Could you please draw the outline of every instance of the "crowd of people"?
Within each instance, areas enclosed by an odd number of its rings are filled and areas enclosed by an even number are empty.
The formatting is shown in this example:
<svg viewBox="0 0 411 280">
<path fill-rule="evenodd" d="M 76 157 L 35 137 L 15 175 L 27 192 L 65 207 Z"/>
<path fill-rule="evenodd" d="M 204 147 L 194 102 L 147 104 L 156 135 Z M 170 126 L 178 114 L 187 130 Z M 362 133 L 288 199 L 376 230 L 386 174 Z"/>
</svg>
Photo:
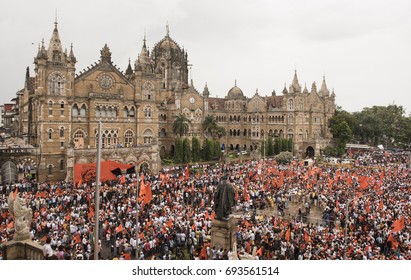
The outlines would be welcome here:
<svg viewBox="0 0 411 280">
<path fill-rule="evenodd" d="M 314 164 L 307 166 L 296 160 L 288 164 L 279 164 L 272 159 L 169 168 L 157 174 L 129 174 L 112 181 L 103 182 L 100 189 L 98 259 L 234 259 L 254 253 L 254 259 L 296 259 L 300 260 L 335 259 L 411 259 L 410 215 L 411 211 L 411 179 L 407 154 L 384 154 L 376 159 L 357 161 L 349 165 Z M 31 230 L 32 239 L 44 244 L 46 258 L 63 259 L 94 259 L 95 183 L 85 182 L 77 185 L 70 182 L 40 183 L 33 181 L 22 181 L 12 186 L 3 186 L 0 190 L 0 239 L 2 243 L 13 239 L 12 216 L 8 213 L 7 196 L 17 187 L 19 196 L 26 199 L 27 204 L 33 211 Z M 211 245 L 210 232 L 215 218 L 214 205 L 214 192 L 222 176 L 227 176 L 236 191 L 236 204 L 233 214 L 237 220 L 236 234 L 237 248 L 217 248 Z M 322 216 L 312 223 L 308 218 L 312 207 L 320 209 Z M 286 215 L 284 210 L 292 204 L 302 207 L 294 214 Z M 142 197 L 142 188 L 150 190 Z"/>
</svg>

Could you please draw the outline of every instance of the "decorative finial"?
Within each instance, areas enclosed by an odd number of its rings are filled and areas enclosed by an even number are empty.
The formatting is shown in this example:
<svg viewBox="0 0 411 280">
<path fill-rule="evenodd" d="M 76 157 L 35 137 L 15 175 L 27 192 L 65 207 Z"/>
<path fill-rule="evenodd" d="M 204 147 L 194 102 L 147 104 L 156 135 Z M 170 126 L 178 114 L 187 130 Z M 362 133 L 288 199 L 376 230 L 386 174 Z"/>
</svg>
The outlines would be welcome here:
<svg viewBox="0 0 411 280">
<path fill-rule="evenodd" d="M 166 29 L 166 35 L 168 38 L 169 34 L 169 25 L 167 20 Z"/>
<path fill-rule="evenodd" d="M 235 78 L 235 85 L 234 85 L 236 88 L 237 84 L 237 80 Z"/>
<path fill-rule="evenodd" d="M 55 28 L 57 28 L 58 21 L 57 20 L 57 7 L 55 10 L 55 20 L 54 25 L 55 23 Z"/>
</svg>

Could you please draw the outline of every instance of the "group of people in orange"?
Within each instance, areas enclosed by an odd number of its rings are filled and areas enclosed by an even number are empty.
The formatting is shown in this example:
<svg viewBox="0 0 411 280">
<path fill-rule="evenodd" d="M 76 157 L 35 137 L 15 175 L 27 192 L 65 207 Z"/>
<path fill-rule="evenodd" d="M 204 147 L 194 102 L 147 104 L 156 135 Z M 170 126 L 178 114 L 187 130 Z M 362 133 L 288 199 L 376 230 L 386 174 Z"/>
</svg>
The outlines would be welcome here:
<svg viewBox="0 0 411 280">
<path fill-rule="evenodd" d="M 406 154 L 385 154 L 377 158 L 362 159 L 349 165 L 314 164 L 306 167 L 302 162 L 294 161 L 288 164 L 279 164 L 272 159 L 169 168 L 157 174 L 130 174 L 111 181 L 102 182 L 100 190 L 99 234 L 99 259 L 236 259 L 254 253 L 253 257 L 257 259 L 315 259 L 411 259 L 410 215 L 411 211 L 411 178 Z M 83 182 L 77 185 L 70 182 L 40 183 L 23 181 L 11 186 L 3 186 L 1 195 L 0 238 L 2 243 L 13 239 L 13 218 L 8 211 L 7 196 L 9 192 L 18 189 L 18 195 L 26 199 L 27 205 L 33 209 L 32 239 L 44 243 L 48 240 L 55 259 L 93 259 L 95 219 L 95 182 Z M 237 248 L 215 248 L 210 243 L 210 230 L 215 219 L 214 204 L 214 192 L 222 176 L 227 176 L 236 191 L 236 204 L 233 214 L 238 220 L 236 231 Z M 304 210 L 295 213 L 277 212 L 280 205 L 286 208 L 293 204 L 303 207 L 317 207 L 321 214 L 314 222 Z"/>
</svg>

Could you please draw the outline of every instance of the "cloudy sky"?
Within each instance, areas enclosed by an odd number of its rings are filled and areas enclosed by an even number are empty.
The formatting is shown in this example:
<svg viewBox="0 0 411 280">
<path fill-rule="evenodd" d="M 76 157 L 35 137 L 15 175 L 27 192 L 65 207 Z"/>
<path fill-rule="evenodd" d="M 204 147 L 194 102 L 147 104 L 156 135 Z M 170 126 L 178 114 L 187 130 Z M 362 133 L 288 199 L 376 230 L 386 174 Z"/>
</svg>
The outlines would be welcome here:
<svg viewBox="0 0 411 280">
<path fill-rule="evenodd" d="M 25 68 L 29 65 L 32 77 L 34 73 L 33 58 L 36 54 L 38 45 L 44 37 L 47 47 L 53 30 L 56 11 L 58 19 L 58 27 L 63 47 L 69 49 L 72 42 L 77 60 L 77 73 L 99 59 L 101 48 L 107 43 L 113 54 L 113 61 L 121 70 L 125 70 L 129 59 L 134 62 L 140 51 L 145 33 L 150 50 L 165 34 L 167 21 L 170 28 L 170 36 L 187 50 L 192 69 L 191 74 L 195 86 L 201 93 L 206 82 L 212 96 L 224 97 L 237 79 L 237 84 L 249 98 L 258 90 L 260 95 L 270 95 L 273 90 L 280 94 L 285 84 L 289 86 L 296 68 L 301 86 L 306 83 L 309 90 L 314 80 L 319 86 L 325 74 L 327 86 L 335 91 L 337 105 L 350 112 L 359 111 L 364 107 L 394 104 L 401 105 L 411 114 L 410 70 L 411 60 L 411 1 L 407 0 L 329 0 L 325 1 L 315 0 L 235 0 L 230 1 L 218 0 L 102 0 L 96 1 L 14 0 L 0 3 L 0 74 L 0 103 L 9 102 L 24 85 Z"/>
</svg>

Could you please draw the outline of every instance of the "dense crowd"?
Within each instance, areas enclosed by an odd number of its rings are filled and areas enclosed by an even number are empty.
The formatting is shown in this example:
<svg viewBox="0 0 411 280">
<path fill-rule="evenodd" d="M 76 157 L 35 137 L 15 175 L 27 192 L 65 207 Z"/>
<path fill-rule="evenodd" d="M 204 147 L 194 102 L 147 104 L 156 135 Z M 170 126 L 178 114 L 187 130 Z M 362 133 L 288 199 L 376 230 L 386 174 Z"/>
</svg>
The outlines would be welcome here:
<svg viewBox="0 0 411 280">
<path fill-rule="evenodd" d="M 411 180 L 406 154 L 386 154 L 362 158 L 349 165 L 314 164 L 306 167 L 302 162 L 294 161 L 289 164 L 278 164 L 272 159 L 221 164 L 178 167 L 163 170 L 158 174 L 130 174 L 102 184 L 99 217 L 100 236 L 99 245 L 99 259 L 233 259 L 236 252 L 240 258 L 254 250 L 256 259 L 395 259 L 411 259 L 410 217 L 411 207 Z M 2 243 L 13 238 L 12 216 L 8 212 L 7 195 L 17 187 L 19 196 L 25 198 L 28 206 L 33 210 L 32 239 L 42 243 L 48 258 L 63 259 L 93 259 L 94 243 L 95 183 L 87 182 L 76 185 L 71 182 L 39 183 L 32 181 L 22 181 L 12 186 L 1 186 L 0 191 L 0 238 Z M 211 246 L 210 232 L 215 214 L 213 210 L 213 194 L 222 176 L 226 176 L 235 188 L 237 204 L 233 215 L 239 220 L 236 231 L 237 248 L 222 249 Z M 322 215 L 315 224 L 308 219 L 311 207 L 320 207 Z M 138 198 L 137 191 L 143 187 L 151 189 L 150 199 Z M 301 207 L 295 215 L 284 215 L 284 210 L 293 203 Z M 135 220 L 138 213 L 138 228 Z"/>
</svg>

